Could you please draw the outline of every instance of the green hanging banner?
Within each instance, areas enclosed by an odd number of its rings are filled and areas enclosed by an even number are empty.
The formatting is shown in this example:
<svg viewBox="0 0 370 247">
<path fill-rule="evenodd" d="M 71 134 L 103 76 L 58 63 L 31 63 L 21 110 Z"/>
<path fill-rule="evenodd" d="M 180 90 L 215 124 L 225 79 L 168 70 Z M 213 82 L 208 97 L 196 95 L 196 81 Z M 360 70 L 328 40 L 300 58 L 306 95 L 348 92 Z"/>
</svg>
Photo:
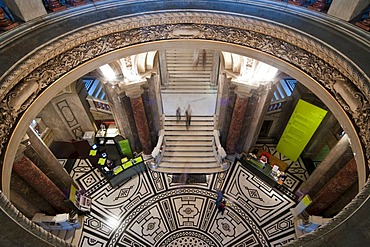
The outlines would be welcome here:
<svg viewBox="0 0 370 247">
<path fill-rule="evenodd" d="M 302 100 L 299 100 L 297 105 L 284 131 L 276 148 L 276 150 L 293 161 L 297 160 L 307 144 L 327 113 L 327 111 L 320 108 L 316 106 Z"/>
</svg>

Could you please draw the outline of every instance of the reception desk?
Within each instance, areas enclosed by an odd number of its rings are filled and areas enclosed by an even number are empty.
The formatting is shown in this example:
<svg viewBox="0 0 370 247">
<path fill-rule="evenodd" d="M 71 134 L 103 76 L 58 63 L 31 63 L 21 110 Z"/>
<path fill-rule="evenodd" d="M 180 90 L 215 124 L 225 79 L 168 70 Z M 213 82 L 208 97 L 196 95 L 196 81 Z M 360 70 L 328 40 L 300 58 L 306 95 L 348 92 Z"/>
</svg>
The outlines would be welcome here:
<svg viewBox="0 0 370 247">
<path fill-rule="evenodd" d="M 110 184 L 114 187 L 118 186 L 128 180 L 132 177 L 146 170 L 147 168 L 145 164 L 142 156 L 139 156 L 132 159 L 129 159 L 125 158 L 121 159 L 122 163 L 122 164 L 118 166 L 113 169 L 113 175 L 109 180 Z"/>
<path fill-rule="evenodd" d="M 266 183 L 272 187 L 276 187 L 278 184 L 277 180 L 272 176 L 270 174 L 272 169 L 270 165 L 264 165 L 256 159 L 237 159 L 242 165 Z"/>
<path fill-rule="evenodd" d="M 142 162 L 140 163 L 135 165 L 123 170 L 123 171 L 112 177 L 111 178 L 109 181 L 109 182 L 113 188 L 120 185 L 121 184 L 128 180 L 132 177 L 146 170 L 147 168 L 144 162 Z"/>
</svg>

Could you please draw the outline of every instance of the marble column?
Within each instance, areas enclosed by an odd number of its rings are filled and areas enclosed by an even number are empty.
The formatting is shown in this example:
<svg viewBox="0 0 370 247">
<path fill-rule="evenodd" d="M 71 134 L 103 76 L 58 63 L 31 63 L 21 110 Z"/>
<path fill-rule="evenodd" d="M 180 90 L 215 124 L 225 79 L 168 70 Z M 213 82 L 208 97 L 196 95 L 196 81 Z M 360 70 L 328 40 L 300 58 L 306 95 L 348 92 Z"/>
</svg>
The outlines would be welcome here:
<svg viewBox="0 0 370 247">
<path fill-rule="evenodd" d="M 161 128 L 160 123 L 160 115 L 158 111 L 158 104 L 155 89 L 155 78 L 152 77 L 149 81 L 149 85 L 143 87 L 144 91 L 143 95 L 143 101 L 144 105 L 149 128 L 150 132 L 151 139 L 151 143 L 157 143 L 158 133 Z"/>
<path fill-rule="evenodd" d="M 256 143 L 261 129 L 272 98 L 274 92 L 271 88 L 271 84 L 264 86 L 264 90 L 258 95 L 256 101 L 256 105 L 254 109 L 250 114 L 250 124 L 245 131 L 246 137 L 242 140 L 245 140 L 243 144 L 243 151 L 247 152 L 254 147 Z"/>
<path fill-rule="evenodd" d="M 136 128 L 130 123 L 129 119 L 129 115 L 124 105 L 124 97 L 126 97 L 123 92 L 119 92 L 117 87 L 113 88 L 109 83 L 103 83 L 103 87 L 108 99 L 109 105 L 110 105 L 115 122 L 120 134 L 129 141 L 131 147 L 135 147 L 135 144 L 137 141 L 135 137 Z"/>
<path fill-rule="evenodd" d="M 32 204 L 24 197 L 20 195 L 15 191 L 11 189 L 11 201 L 16 208 L 24 215 L 28 218 L 30 219 L 37 213 L 42 212 L 38 209 Z"/>
<path fill-rule="evenodd" d="M 143 101 L 142 96 L 142 91 L 141 87 L 139 87 L 126 91 L 126 94 L 130 99 L 134 116 L 134 118 L 138 134 L 143 151 L 144 155 L 150 155 L 153 149 L 152 146 L 149 128 L 145 110 Z"/>
<path fill-rule="evenodd" d="M 313 198 L 313 203 L 307 210 L 308 213 L 312 215 L 319 215 L 330 205 L 341 197 L 342 194 L 347 190 L 354 184 L 358 181 L 358 175 L 356 162 L 354 158 L 344 166 L 319 192 L 317 196 Z"/>
<path fill-rule="evenodd" d="M 32 148 L 36 151 L 37 154 L 44 162 L 49 168 L 52 172 L 52 176 L 55 177 L 61 181 L 64 186 L 65 187 L 57 186 L 63 191 L 68 191 L 73 183 L 76 188 L 80 188 L 79 187 L 74 181 L 58 160 L 51 151 L 45 144 L 41 138 L 37 134 L 31 126 L 27 130 L 27 134 L 31 143 Z"/>
<path fill-rule="evenodd" d="M 331 15 L 341 19 L 345 21 L 349 21 L 360 14 L 361 12 L 369 6 L 370 2 L 369 0 L 350 0 L 352 1 L 344 0 L 333 0 L 331 4 L 327 13 L 329 15 Z"/>
<path fill-rule="evenodd" d="M 229 79 L 223 74 L 219 84 L 218 91 L 218 96 L 216 112 L 217 116 L 215 126 L 220 132 L 220 141 L 222 146 L 225 147 L 226 145 L 228 132 L 229 130 L 231 121 L 236 98 L 235 90 L 235 86 L 231 84 Z"/>
<path fill-rule="evenodd" d="M 227 138 L 226 145 L 226 150 L 227 154 L 235 154 L 235 148 L 236 144 L 239 140 L 243 123 L 248 103 L 249 97 L 246 95 L 237 92 L 237 94 L 233 111 L 230 125 Z"/>
<path fill-rule="evenodd" d="M 349 160 L 353 158 L 353 155 L 349 143 L 349 137 L 345 134 L 330 151 L 324 159 L 318 166 L 306 181 L 304 181 L 298 190 L 303 194 L 309 194 L 313 199 L 320 188 L 324 186 L 334 174 L 332 173 L 337 173 Z M 332 174 L 329 173 L 330 170 Z"/>
<path fill-rule="evenodd" d="M 36 208 L 38 212 L 44 212 L 50 215 L 55 215 L 58 211 L 48 202 L 35 190 L 22 178 L 13 171 L 11 175 L 11 180 L 10 184 L 11 188 L 10 200 L 18 209 L 18 203 L 22 203 L 26 205 L 21 206 L 19 210 L 22 211 L 21 208 L 30 206 L 30 208 Z M 23 198 L 22 200 L 27 202 L 26 204 L 18 199 Z M 18 198 L 12 198 L 13 194 Z"/>
<path fill-rule="evenodd" d="M 213 52 L 213 56 L 211 77 L 210 82 L 211 80 L 211 85 L 217 86 L 215 85 L 217 85 L 220 67 L 220 56 L 221 58 L 220 54 L 222 54 L 218 51 L 211 51 Z"/>
<path fill-rule="evenodd" d="M 322 213 L 322 216 L 329 218 L 334 216 L 341 211 L 344 207 L 350 203 L 355 196 L 359 193 L 359 189 L 358 182 L 356 182 L 349 188 L 336 200 Z"/>
<path fill-rule="evenodd" d="M 303 154 L 302 152 L 302 157 L 311 159 L 312 160 L 318 160 L 316 159 L 318 155 L 318 153 L 319 155 L 326 144 L 330 147 L 334 147 L 336 145 L 337 139 L 330 130 L 334 128 L 337 125 L 339 125 L 338 121 L 335 117 L 331 112 L 328 112 L 321 123 L 309 142 L 305 148 Z"/>
<path fill-rule="evenodd" d="M 166 51 L 164 50 L 159 50 L 158 53 L 158 58 L 160 74 L 161 82 L 162 85 L 167 85 L 169 81 L 169 76 L 168 72 L 167 65 Z"/>
<path fill-rule="evenodd" d="M 44 174 L 42 172 L 35 164 L 24 155 L 20 160 L 15 162 L 13 165 L 13 171 L 17 173 L 21 177 L 34 189 L 52 205 L 60 212 L 69 212 L 70 210 L 66 205 L 64 201 L 66 198 L 62 191 Z"/>
<path fill-rule="evenodd" d="M 28 1 L 20 0 L 4 0 L 8 7 L 12 12 L 15 15 L 21 19 L 26 22 L 47 14 L 46 10 L 44 6 L 40 0 L 26 0 Z"/>
</svg>

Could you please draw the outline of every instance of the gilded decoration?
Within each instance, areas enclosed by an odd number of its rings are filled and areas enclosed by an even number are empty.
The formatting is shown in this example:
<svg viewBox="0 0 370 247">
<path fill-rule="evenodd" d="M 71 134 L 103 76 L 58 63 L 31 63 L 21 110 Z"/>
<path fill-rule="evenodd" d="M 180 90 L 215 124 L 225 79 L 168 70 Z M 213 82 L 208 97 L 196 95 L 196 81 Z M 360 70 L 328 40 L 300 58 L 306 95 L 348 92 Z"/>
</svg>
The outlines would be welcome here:
<svg viewBox="0 0 370 247">
<path fill-rule="evenodd" d="M 214 40 L 237 44 L 255 49 L 277 57 L 286 61 L 307 73 L 321 84 L 333 95 L 352 118 L 359 131 L 359 135 L 366 149 L 367 158 L 370 159 L 369 101 L 367 97 L 370 93 L 368 79 L 340 54 L 328 48 L 318 41 L 278 25 L 250 18 L 216 14 L 184 12 L 146 15 L 140 18 L 127 18 L 113 21 L 90 27 L 53 42 L 36 52 L 22 63 L 4 79 L 0 92 L 1 102 L 0 146 L 1 152 L 8 141 L 11 130 L 22 113 L 45 88 L 68 72 L 87 61 L 117 49 L 144 42 L 175 39 L 195 39 Z M 24 101 L 19 109 L 15 109 L 8 103 L 18 95 L 21 89 L 31 82 L 38 82 L 38 88 Z M 351 95 L 362 103 L 354 112 L 347 104 L 340 93 L 333 88 L 334 83 L 345 83 Z M 178 30 L 183 29 L 191 30 L 197 35 L 178 35 Z M 180 23 L 199 23 L 190 25 Z"/>
</svg>

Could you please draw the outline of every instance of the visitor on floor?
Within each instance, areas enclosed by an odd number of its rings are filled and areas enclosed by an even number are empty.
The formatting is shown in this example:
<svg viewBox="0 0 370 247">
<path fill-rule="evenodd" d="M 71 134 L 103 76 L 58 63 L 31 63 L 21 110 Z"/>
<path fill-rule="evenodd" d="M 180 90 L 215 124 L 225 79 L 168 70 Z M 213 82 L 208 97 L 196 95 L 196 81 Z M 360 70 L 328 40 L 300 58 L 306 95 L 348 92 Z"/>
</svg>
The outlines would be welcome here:
<svg viewBox="0 0 370 247">
<path fill-rule="evenodd" d="M 220 215 L 223 215 L 226 207 L 226 202 L 227 201 L 223 200 L 219 203 L 218 208 L 218 212 L 222 214 Z"/>
<path fill-rule="evenodd" d="M 223 197 L 223 191 L 219 190 L 217 192 L 216 206 L 218 207 L 218 204 L 222 201 Z"/>
</svg>

